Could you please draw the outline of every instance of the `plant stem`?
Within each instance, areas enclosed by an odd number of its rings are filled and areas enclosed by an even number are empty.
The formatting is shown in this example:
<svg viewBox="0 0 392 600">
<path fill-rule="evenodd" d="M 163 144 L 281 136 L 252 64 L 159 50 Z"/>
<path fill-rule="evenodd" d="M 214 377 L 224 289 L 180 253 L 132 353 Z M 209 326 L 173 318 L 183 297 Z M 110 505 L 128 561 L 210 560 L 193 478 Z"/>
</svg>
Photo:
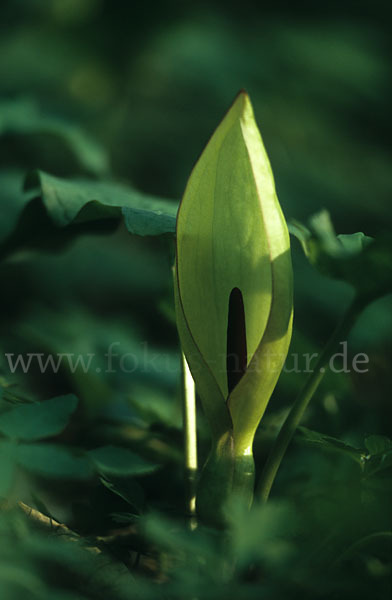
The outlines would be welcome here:
<svg viewBox="0 0 392 600">
<path fill-rule="evenodd" d="M 336 327 L 320 355 L 314 368 L 291 409 L 273 445 L 262 473 L 257 492 L 257 497 L 263 502 L 267 501 L 278 470 L 287 448 L 296 430 L 310 401 L 318 387 L 327 369 L 328 364 L 338 345 L 347 335 L 359 314 L 367 303 L 355 297 L 352 302 Z"/>
<path fill-rule="evenodd" d="M 197 459 L 197 439 L 196 416 L 196 404 L 195 385 L 184 354 L 182 354 L 182 373 L 183 395 L 183 417 L 184 439 L 185 461 L 185 491 L 186 513 L 190 520 L 190 529 L 196 528 L 196 492 L 197 470 L 198 466 Z"/>
</svg>

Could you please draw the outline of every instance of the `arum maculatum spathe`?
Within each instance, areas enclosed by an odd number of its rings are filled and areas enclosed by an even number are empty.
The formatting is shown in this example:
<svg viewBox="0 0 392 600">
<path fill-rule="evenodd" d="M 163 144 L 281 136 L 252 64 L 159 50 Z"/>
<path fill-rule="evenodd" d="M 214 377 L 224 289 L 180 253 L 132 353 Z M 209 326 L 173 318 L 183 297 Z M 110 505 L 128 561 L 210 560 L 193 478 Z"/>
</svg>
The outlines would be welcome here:
<svg viewBox="0 0 392 600">
<path fill-rule="evenodd" d="M 210 140 L 191 173 L 177 216 L 177 240 L 175 282 L 176 312 L 180 340 L 212 433 L 212 449 L 202 472 L 197 491 L 197 510 L 199 517 L 207 523 L 218 524 L 224 522 L 224 504 L 232 494 L 241 494 L 250 506 L 253 496 L 254 480 L 253 439 L 285 361 L 291 336 L 292 316 L 292 271 L 288 230 L 276 194 L 270 164 L 255 119 L 248 95 L 241 91 Z"/>
</svg>

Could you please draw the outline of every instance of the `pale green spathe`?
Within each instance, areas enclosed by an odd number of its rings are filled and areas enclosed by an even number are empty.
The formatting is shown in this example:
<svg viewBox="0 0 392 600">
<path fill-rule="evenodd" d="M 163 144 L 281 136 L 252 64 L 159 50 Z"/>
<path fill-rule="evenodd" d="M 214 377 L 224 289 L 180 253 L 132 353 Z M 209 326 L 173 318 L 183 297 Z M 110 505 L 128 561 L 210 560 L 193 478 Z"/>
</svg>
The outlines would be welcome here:
<svg viewBox="0 0 392 600">
<path fill-rule="evenodd" d="M 286 357 L 291 334 L 292 298 L 292 276 L 287 227 L 276 196 L 272 171 L 254 117 L 250 100 L 245 92 L 241 92 L 213 135 L 192 172 L 177 216 L 176 304 L 178 328 L 184 350 L 215 437 L 232 427 L 236 446 L 244 452 L 251 446 L 255 430 L 261 418 L 277 380 Z M 228 309 L 230 293 L 235 286 L 240 289 L 244 300 L 247 344 L 248 369 L 228 398 L 226 363 Z"/>
</svg>

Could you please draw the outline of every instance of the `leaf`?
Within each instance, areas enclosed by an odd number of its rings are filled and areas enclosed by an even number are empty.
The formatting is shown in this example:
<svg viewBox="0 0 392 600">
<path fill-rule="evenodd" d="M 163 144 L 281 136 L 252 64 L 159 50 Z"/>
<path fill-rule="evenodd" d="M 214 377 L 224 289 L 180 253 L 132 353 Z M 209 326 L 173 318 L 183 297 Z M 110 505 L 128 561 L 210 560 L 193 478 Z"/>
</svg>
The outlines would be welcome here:
<svg viewBox="0 0 392 600">
<path fill-rule="evenodd" d="M 345 455 L 362 465 L 364 458 L 364 454 L 362 450 L 348 444 L 338 439 L 301 426 L 297 429 L 297 439 L 303 443 L 312 445 L 328 451 L 337 452 Z"/>
<path fill-rule="evenodd" d="M 40 403 L 20 405 L 16 406 L 0 415 L 0 431 L 9 438 L 32 441 L 54 436 L 62 432 L 68 424 L 70 417 L 77 407 L 78 399 L 73 395 L 67 395 L 65 396 L 57 397 Z"/>
<path fill-rule="evenodd" d="M 34 101 L 28 98 L 20 98 L 15 101 L 0 101 L 0 147 L 3 139 L 10 148 L 9 136 L 18 137 L 16 147 L 24 150 L 20 152 L 19 161 L 25 160 L 26 155 L 42 148 L 42 136 L 46 137 L 45 141 L 46 146 L 51 139 L 54 158 L 45 153 L 43 159 L 49 165 L 57 166 L 66 156 L 70 164 L 70 171 L 80 168 L 89 174 L 102 175 L 109 171 L 109 163 L 107 154 L 103 148 L 76 125 L 58 116 L 51 116 L 46 112 L 42 112 Z M 34 144 L 34 136 L 40 136 L 40 144 Z M 9 156 L 9 151 L 5 154 L 6 160 Z M 38 162 L 32 158 L 33 162 Z"/>
<path fill-rule="evenodd" d="M 289 225 L 290 233 L 299 240 L 310 263 L 326 276 L 344 281 L 354 287 L 358 295 L 369 301 L 392 291 L 392 236 L 388 234 L 383 234 L 374 239 L 361 232 L 347 235 L 347 234 L 336 235 L 329 213 L 325 210 L 310 217 L 308 228 L 294 220 Z"/>
<path fill-rule="evenodd" d="M 46 477 L 59 479 L 84 480 L 91 478 L 93 474 L 89 460 L 84 456 L 78 456 L 66 447 L 53 444 L 21 444 L 15 447 L 15 460 L 19 465 L 36 474 Z"/>
<path fill-rule="evenodd" d="M 139 235 L 156 235 L 174 232 L 177 207 L 175 203 L 146 195 L 134 189 L 118 183 L 97 181 L 82 179 L 65 180 L 36 170 L 28 175 L 25 181 L 25 191 L 33 191 L 42 197 L 43 204 L 55 225 L 61 228 L 74 222 L 79 223 L 109 218 L 120 218 L 123 212 L 129 232 Z"/>
<path fill-rule="evenodd" d="M 324 210 L 310 217 L 309 224 L 309 228 L 296 221 L 292 220 L 289 224 L 289 231 L 293 235 L 300 241 L 305 254 L 311 263 L 321 271 L 330 276 L 338 276 L 341 270 L 339 266 L 339 261 L 344 261 L 360 253 L 373 239 L 365 235 L 361 232 L 349 235 L 342 235 L 336 236 L 330 216 L 328 212 Z"/>
<path fill-rule="evenodd" d="M 148 474 L 157 469 L 157 465 L 146 460 L 128 449 L 108 445 L 92 450 L 87 453 L 93 462 L 97 470 L 104 475 L 114 475 L 120 477 L 134 476 Z"/>
<path fill-rule="evenodd" d="M 133 234 L 143 236 L 154 236 L 166 234 L 175 234 L 175 228 L 177 206 L 175 203 L 164 200 L 140 196 L 139 200 L 135 199 L 134 206 L 124 206 L 122 209 L 125 225 L 128 231 Z"/>
<path fill-rule="evenodd" d="M 83 179 L 63 179 L 37 170 L 27 174 L 24 181 L 25 195 L 17 191 L 16 179 L 6 178 L 10 196 L 9 200 L 5 197 L 3 210 L 0 195 L 0 216 L 4 213 L 4 225 L 0 231 L 0 239 L 3 255 L 8 255 L 22 248 L 60 249 L 77 236 L 86 233 L 111 233 L 123 218 L 129 233 L 142 236 L 174 235 L 177 207 L 177 203 L 147 195 L 127 186 L 114 182 Z M 8 207 L 11 203 L 13 208 L 8 214 Z"/>
</svg>

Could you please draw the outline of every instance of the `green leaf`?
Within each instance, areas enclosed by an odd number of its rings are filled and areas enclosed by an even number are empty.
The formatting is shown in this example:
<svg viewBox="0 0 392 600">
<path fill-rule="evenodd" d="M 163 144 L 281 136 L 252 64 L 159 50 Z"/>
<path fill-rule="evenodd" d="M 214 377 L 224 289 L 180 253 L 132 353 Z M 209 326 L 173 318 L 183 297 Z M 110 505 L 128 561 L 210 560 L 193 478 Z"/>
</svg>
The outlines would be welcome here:
<svg viewBox="0 0 392 600">
<path fill-rule="evenodd" d="M 123 206 L 122 213 L 127 230 L 132 234 L 143 236 L 154 236 L 166 234 L 175 234 L 176 215 L 178 206 L 173 202 L 140 195 L 138 198 L 135 194 L 132 206 Z"/>
<path fill-rule="evenodd" d="M 309 429 L 302 426 L 298 428 L 297 439 L 302 442 L 327 451 L 337 452 L 345 455 L 351 458 L 360 464 L 363 464 L 364 458 L 365 456 L 363 451 L 344 442 L 336 438 Z"/>
<path fill-rule="evenodd" d="M 363 251 L 366 246 L 374 240 L 360 232 L 353 234 L 336 236 L 330 216 L 328 212 L 324 210 L 312 216 L 309 221 L 309 228 L 294 220 L 289 223 L 289 230 L 300 242 L 304 251 L 310 262 L 322 272 L 328 275 L 337 277 L 345 272 L 341 270 L 341 266 L 338 261 L 346 261 Z"/>
<path fill-rule="evenodd" d="M 145 459 L 131 451 L 125 448 L 112 446 L 109 445 L 92 450 L 87 453 L 93 462 L 97 470 L 104 475 L 112 475 L 120 477 L 134 476 L 148 474 L 157 469 L 157 465 Z"/>
<path fill-rule="evenodd" d="M 177 207 L 175 202 L 146 195 L 128 186 L 113 182 L 82 179 L 62 179 L 37 170 L 26 175 L 24 183 L 25 195 L 18 191 L 19 174 L 3 175 L 6 190 L 2 199 L 0 195 L 0 216 L 3 216 L 3 223 L 0 227 L 0 239 L 3 255 L 8 255 L 20 249 L 30 248 L 47 249 L 60 249 L 78 235 L 93 232 L 100 233 L 113 232 L 122 218 L 130 233 L 142 236 L 173 235 L 175 230 Z"/>
<path fill-rule="evenodd" d="M 130 187 L 112 182 L 102 182 L 84 179 L 65 180 L 36 170 L 28 175 L 25 182 L 25 190 L 40 195 L 47 211 L 56 226 L 63 227 L 73 222 L 80 223 L 109 218 L 120 218 L 123 211 L 128 230 L 138 235 L 156 235 L 174 232 L 177 207 L 175 203 L 146 195 Z"/>
<path fill-rule="evenodd" d="M 21 466 L 34 473 L 45 477 L 62 479 L 79 480 L 83 480 L 91 478 L 93 474 L 90 462 L 85 456 L 78 456 L 66 447 L 53 444 L 21 444 L 15 447 L 15 460 Z"/>
<path fill-rule="evenodd" d="M 18 405 L 0 415 L 0 431 L 9 438 L 32 441 L 57 435 L 63 431 L 69 422 L 70 417 L 77 407 L 78 399 L 73 395 L 66 395 L 35 404 Z"/>
<path fill-rule="evenodd" d="M 312 216 L 309 222 L 309 228 L 295 221 L 289 224 L 290 233 L 299 240 L 310 263 L 326 276 L 344 281 L 353 286 L 358 295 L 369 301 L 392 291 L 392 236 L 387 234 L 382 235 L 374 239 L 361 232 L 346 234 L 336 235 L 329 213 L 325 210 Z"/>
<path fill-rule="evenodd" d="M 37 163 L 33 156 L 33 152 L 42 149 L 42 136 L 45 136 L 46 146 L 51 140 L 54 156 L 53 158 L 44 153 L 43 159 L 46 164 L 56 166 L 65 156 L 70 164 L 70 170 L 75 171 L 75 167 L 79 167 L 85 172 L 96 175 L 102 175 L 108 172 L 109 168 L 108 156 L 102 147 L 76 125 L 57 116 L 52 116 L 46 112 L 41 112 L 38 106 L 33 100 L 26 98 L 21 98 L 16 100 L 0 102 L 0 149 L 2 142 L 2 138 L 9 149 L 10 145 L 9 140 L 10 136 L 17 138 L 16 148 L 23 149 L 17 157 L 18 162 L 25 160 L 26 154 L 31 154 L 32 162 Z M 40 136 L 40 144 L 34 144 L 34 138 Z M 9 151 L 5 158 L 9 156 Z M 59 160 L 55 161 L 56 156 Z"/>
</svg>

